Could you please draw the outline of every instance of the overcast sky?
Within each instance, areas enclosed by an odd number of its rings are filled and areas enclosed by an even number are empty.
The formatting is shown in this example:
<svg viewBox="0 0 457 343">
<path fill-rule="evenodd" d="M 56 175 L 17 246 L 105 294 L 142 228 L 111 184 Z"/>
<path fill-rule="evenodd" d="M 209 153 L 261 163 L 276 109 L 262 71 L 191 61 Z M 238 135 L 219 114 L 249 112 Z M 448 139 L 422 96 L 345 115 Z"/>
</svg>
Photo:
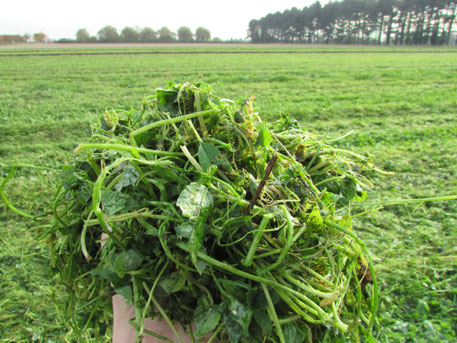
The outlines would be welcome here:
<svg viewBox="0 0 457 343">
<path fill-rule="evenodd" d="M 199 26 L 207 27 L 211 32 L 212 37 L 218 37 L 222 39 L 239 38 L 245 38 L 250 19 L 258 19 L 267 14 L 295 7 L 300 9 L 313 3 L 316 0 L 282 0 L 278 1 L 264 0 L 229 0 L 223 1 L 213 0 L 132 0 L 115 2 L 117 0 L 79 0 L 75 1 L 55 0 L 4 0 L 1 5 L 0 18 L 0 34 L 18 34 L 43 32 L 53 39 L 64 38 L 75 38 L 76 31 L 80 28 L 86 28 L 91 35 L 95 35 L 103 27 L 110 24 L 120 30 L 126 26 L 139 27 L 150 27 L 156 30 L 164 26 L 176 32 L 180 26 L 188 26 L 194 31 Z M 328 0 L 321 0 L 321 4 L 325 4 Z"/>
</svg>

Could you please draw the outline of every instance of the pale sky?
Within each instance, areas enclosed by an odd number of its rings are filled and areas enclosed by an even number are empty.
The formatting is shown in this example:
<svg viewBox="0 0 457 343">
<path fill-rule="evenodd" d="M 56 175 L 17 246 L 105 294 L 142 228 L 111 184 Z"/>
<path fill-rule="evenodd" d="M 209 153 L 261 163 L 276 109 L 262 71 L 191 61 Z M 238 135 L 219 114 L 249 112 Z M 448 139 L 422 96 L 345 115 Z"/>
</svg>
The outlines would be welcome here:
<svg viewBox="0 0 457 343">
<path fill-rule="evenodd" d="M 165 25 L 175 33 L 180 26 L 189 26 L 194 33 L 197 27 L 202 26 L 210 30 L 212 38 L 217 37 L 225 40 L 232 38 L 237 39 L 246 37 L 249 21 L 253 19 L 259 19 L 269 13 L 273 13 L 294 7 L 301 9 L 315 2 L 315 0 L 282 0 L 278 1 L 264 0 L 228 0 L 224 1 L 214 0 L 132 0 L 117 2 L 113 0 L 78 0 L 74 1 L 56 0 L 3 0 L 1 5 L 0 18 L 0 34 L 18 34 L 44 32 L 50 39 L 69 38 L 75 38 L 76 31 L 80 28 L 86 28 L 91 35 L 96 35 L 101 28 L 107 25 L 111 25 L 117 28 L 119 32 L 126 26 L 139 27 L 150 27 L 157 30 Z M 320 0 L 323 6 L 328 0 Z"/>
</svg>

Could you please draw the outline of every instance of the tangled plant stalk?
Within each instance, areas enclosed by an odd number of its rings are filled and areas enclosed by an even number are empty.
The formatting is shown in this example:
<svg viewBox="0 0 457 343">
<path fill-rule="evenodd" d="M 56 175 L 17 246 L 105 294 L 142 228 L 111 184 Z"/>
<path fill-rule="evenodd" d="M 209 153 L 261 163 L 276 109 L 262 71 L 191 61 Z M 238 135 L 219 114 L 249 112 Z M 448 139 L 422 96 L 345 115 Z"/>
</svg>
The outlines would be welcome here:
<svg viewBox="0 0 457 343">
<path fill-rule="evenodd" d="M 69 323 L 75 332 L 83 332 L 98 320 L 100 308 L 109 311 L 108 300 L 115 293 L 120 294 L 136 308 L 131 323 L 137 328 L 137 341 L 149 332 L 143 328 L 144 319 L 163 315 L 172 327 L 179 321 L 196 338 L 212 332 L 212 339 L 222 342 L 295 342 L 361 340 L 370 341 L 379 299 L 375 272 L 364 242 L 352 231 L 351 208 L 353 203 L 363 201 L 370 182 L 362 176 L 364 169 L 375 169 L 369 158 L 337 148 L 305 131 L 301 125 L 285 115 L 275 122 L 265 123 L 254 109 L 252 99 L 229 100 L 216 96 L 207 84 L 171 84 L 145 100 L 140 111 L 106 111 L 99 126 L 94 128 L 90 141 L 77 147 L 78 159 L 62 171 L 60 184 L 53 203 L 53 217 L 45 233 L 50 238 L 53 254 L 53 264 L 70 295 L 68 302 L 61 312 L 73 318 Z"/>
</svg>

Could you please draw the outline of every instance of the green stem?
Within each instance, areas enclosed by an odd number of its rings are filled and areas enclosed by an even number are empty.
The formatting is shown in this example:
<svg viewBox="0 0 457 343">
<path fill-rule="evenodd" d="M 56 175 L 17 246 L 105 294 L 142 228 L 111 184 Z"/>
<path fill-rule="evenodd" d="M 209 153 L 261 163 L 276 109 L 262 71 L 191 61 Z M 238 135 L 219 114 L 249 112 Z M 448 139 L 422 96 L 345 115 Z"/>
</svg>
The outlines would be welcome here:
<svg viewBox="0 0 457 343">
<path fill-rule="evenodd" d="M 211 336 L 207 342 L 207 343 L 211 343 L 217 336 L 217 335 L 222 328 L 222 324 L 221 326 L 220 324 Z"/>
<path fill-rule="evenodd" d="M 231 152 L 233 151 L 233 149 L 231 145 L 227 143 L 225 143 L 217 139 L 206 137 L 202 139 L 204 140 L 202 141 L 207 141 L 215 143 L 226 149 Z"/>
<path fill-rule="evenodd" d="M 165 222 L 160 225 L 159 230 L 159 235 L 158 233 L 159 240 L 167 258 L 169 259 L 173 262 L 178 266 L 186 270 L 193 272 L 196 270 L 184 264 L 179 261 L 174 257 L 173 256 L 168 246 L 167 241 L 163 236 L 163 229 L 167 222 L 166 220 Z"/>
<path fill-rule="evenodd" d="M 132 277 L 133 285 L 134 307 L 135 317 L 135 321 L 137 325 L 141 329 L 142 325 L 141 320 L 141 315 L 140 295 L 141 291 L 140 282 L 135 276 Z M 137 330 L 136 333 L 135 343 L 140 343 L 142 339 L 142 338 L 139 332 L 141 330 Z"/>
<path fill-rule="evenodd" d="M 10 201 L 7 198 L 4 192 L 4 189 L 8 181 L 14 174 L 16 170 L 15 166 L 7 175 L 5 179 L 2 182 L 0 186 L 0 194 L 2 198 L 5 203 L 11 210 L 17 214 L 26 218 L 33 219 L 35 219 L 35 217 L 18 209 L 12 205 Z"/>
<path fill-rule="evenodd" d="M 272 300 L 269 293 L 268 288 L 266 285 L 262 284 L 263 291 L 266 298 L 267 299 L 268 307 L 267 309 L 271 320 L 275 323 L 276 331 L 281 343 L 286 343 L 283 335 L 282 328 L 280 323 Z"/>
<path fill-rule="evenodd" d="M 74 152 L 76 153 L 84 149 L 101 149 L 123 151 L 129 152 L 133 155 L 135 151 L 141 153 L 146 154 L 150 154 L 160 156 L 172 156 L 181 157 L 185 154 L 178 152 L 173 152 L 157 150 L 135 147 L 127 145 L 121 144 L 97 143 L 86 143 L 84 144 L 80 144 L 75 148 Z"/>
<path fill-rule="evenodd" d="M 86 235 L 88 227 L 87 222 L 92 216 L 93 215 L 93 211 L 92 210 L 89 214 L 88 218 L 85 222 L 83 226 L 83 231 L 82 229 L 80 241 L 81 247 L 82 252 L 87 261 L 90 261 L 92 258 L 89 253 L 86 246 Z"/>
<path fill-rule="evenodd" d="M 152 213 L 146 212 L 131 212 L 133 213 L 128 213 L 120 215 L 107 217 L 104 217 L 105 222 L 116 222 L 125 221 L 134 218 L 148 218 L 162 220 L 177 220 L 173 218 L 168 216 L 151 214 Z M 91 226 L 99 224 L 98 220 L 97 219 L 93 219 L 91 220 L 86 220 L 86 222 L 85 222 L 87 226 Z"/>
<path fill-rule="evenodd" d="M 308 322 L 314 324 L 323 324 L 324 322 L 325 321 L 313 319 L 310 315 L 306 313 L 292 300 L 290 295 L 277 288 L 274 288 L 276 292 L 286 304 L 302 318 L 306 320 Z M 307 308 L 305 304 L 301 304 L 302 306 L 305 305 L 304 309 L 311 310 L 312 313 L 312 309 L 308 308 Z"/>
<path fill-rule="evenodd" d="M 254 259 L 263 258 L 273 255 L 281 253 L 282 250 L 283 249 L 279 248 L 260 254 L 256 255 L 253 257 Z"/>
<path fill-rule="evenodd" d="M 134 158 L 123 157 L 116 160 L 111 164 L 102 170 L 100 174 L 95 182 L 93 187 L 92 198 L 92 209 L 97 217 L 99 222 L 105 233 L 109 235 L 111 234 L 109 229 L 104 218 L 103 213 L 100 207 L 101 201 L 101 192 L 105 179 L 110 172 L 117 167 L 123 163 L 129 161 L 136 162 L 149 165 L 167 165 L 170 163 L 166 161 L 150 161 Z"/>
<path fill-rule="evenodd" d="M 57 212 L 57 208 L 58 204 L 63 197 L 67 194 L 68 190 L 63 190 L 65 191 L 61 192 L 63 185 L 60 183 L 56 192 L 54 196 L 54 200 L 52 204 L 52 210 L 54 218 L 63 226 L 65 227 L 65 223 L 62 220 Z"/>
<path fill-rule="evenodd" d="M 250 267 L 252 263 L 252 261 L 258 245 L 265 229 L 269 222 L 273 217 L 273 214 L 268 214 L 263 217 L 261 222 L 253 238 L 248 252 L 245 258 L 242 262 L 242 264 L 246 267 Z"/>
<path fill-rule="evenodd" d="M 205 111 L 197 112 L 189 114 L 167 119 L 154 122 L 148 125 L 146 125 L 130 133 L 129 138 L 130 136 L 130 141 L 132 146 L 136 146 L 135 136 L 152 129 L 161 126 L 175 123 L 198 117 L 199 116 L 203 116 L 217 112 L 214 110 L 207 110 Z"/>
<path fill-rule="evenodd" d="M 347 178 L 346 177 L 346 175 L 342 175 L 344 176 L 340 176 L 329 178 L 315 184 L 316 188 L 317 187 L 321 185 L 329 182 L 338 180 L 343 179 Z"/>
<path fill-rule="evenodd" d="M 355 265 L 353 265 L 351 269 L 357 284 L 356 289 L 357 309 L 359 316 L 368 326 L 369 322 L 369 321 L 365 316 L 363 312 L 361 307 L 362 305 L 362 298 L 361 285 L 356 272 Z"/>
<path fill-rule="evenodd" d="M 173 340 L 155 333 L 149 330 L 145 329 L 143 329 L 143 332 L 151 336 L 161 340 L 165 342 L 173 343 Z M 137 331 L 139 328 L 132 318 L 129 322 L 131 326 L 133 326 Z"/>
<path fill-rule="evenodd" d="M 199 251 L 196 253 L 198 258 L 216 267 L 230 272 L 241 277 L 252 280 L 256 282 L 270 286 L 276 289 L 281 289 L 310 304 L 315 308 L 317 313 L 321 316 L 323 320 L 328 321 L 328 316 L 324 310 L 323 310 L 310 299 L 303 294 L 285 285 L 278 282 L 273 279 L 269 279 L 264 277 L 255 275 L 245 272 L 225 263 L 212 258 L 209 256 Z M 181 249 L 185 251 L 190 253 L 191 249 L 186 244 L 182 243 L 177 243 L 176 246 Z"/>
<path fill-rule="evenodd" d="M 356 203 L 352 204 L 352 206 L 357 207 L 361 207 L 382 206 L 403 205 L 420 203 L 429 202 L 439 201 L 456 200 L 457 198 L 457 193 L 456 195 L 452 195 L 433 197 L 424 198 L 406 199 L 390 200 L 373 203 Z"/>
<path fill-rule="evenodd" d="M 146 318 L 146 314 L 148 309 L 149 309 L 151 301 L 152 301 L 153 293 L 159 280 L 166 269 L 168 265 L 168 260 L 164 265 L 159 273 L 155 279 L 153 284 L 150 290 L 149 291 L 149 296 L 147 301 L 144 307 L 141 318 L 141 326 L 139 330 L 138 329 L 140 338 L 143 334 L 144 330 L 144 322 Z"/>
<path fill-rule="evenodd" d="M 165 311 L 154 297 L 151 294 L 151 301 L 152 301 L 154 305 L 160 313 L 165 321 L 166 321 L 170 328 L 173 332 L 180 343 L 184 343 L 183 339 L 182 338 L 176 329 L 171 320 L 167 315 Z"/>
<path fill-rule="evenodd" d="M 338 291 L 335 291 L 330 293 L 322 292 L 311 287 L 306 285 L 303 283 L 297 280 L 287 272 L 281 272 L 281 274 L 280 275 L 301 289 L 316 296 L 327 299 L 332 299 L 336 297 L 334 296 L 338 296 Z"/>
<path fill-rule="evenodd" d="M 147 105 L 147 101 L 145 97 L 143 100 L 142 107 L 142 109 L 138 117 L 133 123 L 131 127 L 134 128 L 138 122 L 142 119 L 143 116 L 146 111 Z"/>
<path fill-rule="evenodd" d="M 322 150 L 322 146 L 323 145 L 319 144 L 312 158 L 307 165 L 305 169 L 308 171 L 310 169 L 318 155 L 319 155 L 321 148 Z"/>
<path fill-rule="evenodd" d="M 265 267 L 260 270 L 260 274 L 263 274 L 273 269 L 278 267 L 283 261 L 287 255 L 293 243 L 293 225 L 291 216 L 289 212 L 286 207 L 287 206 L 282 205 L 281 208 L 282 207 L 287 223 L 287 238 L 286 245 L 283 247 L 281 252 L 276 262 Z"/>
<path fill-rule="evenodd" d="M 302 318 L 300 315 L 295 315 L 293 316 L 281 319 L 278 320 L 279 324 L 283 325 L 286 324 L 297 321 L 298 320 Z"/>
<path fill-rule="evenodd" d="M 370 316 L 370 320 L 367 328 L 370 333 L 373 328 L 377 313 L 379 304 L 379 292 L 377 280 L 374 268 L 371 257 L 366 247 L 365 242 L 360 239 L 355 233 L 342 226 L 324 219 L 324 224 L 334 228 L 345 233 L 353 238 L 362 248 L 362 250 L 368 261 L 368 265 L 372 279 L 373 285 L 373 296 Z"/>
</svg>

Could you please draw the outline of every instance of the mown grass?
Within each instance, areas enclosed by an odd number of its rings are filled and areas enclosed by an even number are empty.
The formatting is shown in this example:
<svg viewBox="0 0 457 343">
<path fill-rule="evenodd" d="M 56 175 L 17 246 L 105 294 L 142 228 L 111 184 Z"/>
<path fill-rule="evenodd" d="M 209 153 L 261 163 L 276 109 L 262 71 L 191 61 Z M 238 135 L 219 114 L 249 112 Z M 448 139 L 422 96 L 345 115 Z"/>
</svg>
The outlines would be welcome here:
<svg viewBox="0 0 457 343">
<path fill-rule="evenodd" d="M 435 53 L 430 50 L 416 55 L 407 49 L 390 53 L 384 48 L 383 53 L 317 54 L 192 54 L 73 56 L 0 57 L 0 172 L 3 178 L 13 163 L 57 168 L 73 158 L 73 148 L 89 136 L 89 127 L 106 108 L 139 109 L 142 97 L 170 81 L 210 82 L 216 92 L 228 98 L 254 95 L 259 112 L 271 120 L 284 111 L 305 123 L 311 132 L 334 138 L 351 130 L 355 132 L 337 144 L 357 151 L 375 155 L 377 166 L 395 175 L 372 174 L 376 187 L 370 194 L 370 202 L 394 199 L 457 194 L 457 60 L 454 53 Z M 412 206 L 389 206 L 377 212 L 367 207 L 368 214 L 358 217 L 354 227 L 373 252 L 383 297 L 378 328 L 378 342 L 452 342 L 456 340 L 457 322 L 457 250 L 454 243 L 457 238 L 457 200 Z M 67 333 L 55 310 L 52 300 L 62 301 L 63 293 L 48 270 L 48 249 L 45 242 L 39 242 L 31 223 L 16 216 L 0 204 L 0 235 L 3 247 L 0 251 L 0 342 L 61 342 Z M 45 210 L 57 176 L 57 171 L 21 168 L 6 190 L 15 205 L 33 214 Z"/>
<path fill-rule="evenodd" d="M 186 54 L 193 53 L 335 53 L 379 52 L 383 53 L 404 52 L 442 52 L 456 52 L 455 46 L 441 46 L 437 47 L 423 46 L 412 47 L 408 46 L 397 46 L 393 47 L 372 45 L 373 46 L 349 45 L 322 45 L 273 44 L 222 43 L 195 43 L 101 43 L 90 43 L 50 44 L 30 43 L 15 45 L 0 45 L 0 55 L 40 55 L 81 54 L 150 54 L 163 53 L 167 54 L 182 53 Z"/>
</svg>

